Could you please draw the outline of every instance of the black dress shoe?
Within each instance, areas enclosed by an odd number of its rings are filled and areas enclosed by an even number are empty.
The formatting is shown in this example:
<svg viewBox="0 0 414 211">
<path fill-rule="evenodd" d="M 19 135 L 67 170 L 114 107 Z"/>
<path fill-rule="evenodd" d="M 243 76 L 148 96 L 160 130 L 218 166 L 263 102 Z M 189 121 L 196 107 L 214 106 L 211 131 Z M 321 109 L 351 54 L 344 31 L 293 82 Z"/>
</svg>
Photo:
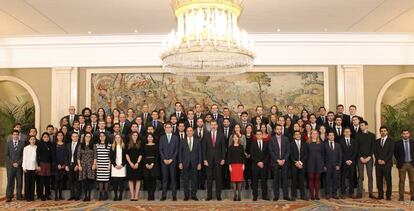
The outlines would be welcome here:
<svg viewBox="0 0 414 211">
<path fill-rule="evenodd" d="M 284 197 L 284 200 L 289 201 L 291 201 L 291 198 L 289 197 Z"/>
<path fill-rule="evenodd" d="M 374 199 L 376 198 L 373 194 L 369 194 L 369 198 Z M 362 194 L 361 197 L 362 199 Z"/>
<path fill-rule="evenodd" d="M 266 201 L 267 201 L 271 200 L 267 197 L 263 197 L 262 199 Z"/>
<path fill-rule="evenodd" d="M 254 196 L 253 201 L 257 201 L 257 197 L 255 197 Z"/>
<path fill-rule="evenodd" d="M 222 200 L 221 196 L 218 196 L 217 199 L 217 201 L 222 201 Z"/>
<path fill-rule="evenodd" d="M 278 201 L 279 199 L 279 197 L 275 197 L 274 196 L 273 201 Z"/>
<path fill-rule="evenodd" d="M 320 198 L 321 197 L 317 196 L 316 195 L 315 200 L 320 200 Z"/>
<path fill-rule="evenodd" d="M 208 197 L 207 196 L 206 201 L 208 201 L 212 200 L 212 197 Z"/>
<path fill-rule="evenodd" d="M 331 198 L 338 199 L 339 199 L 337 195 L 335 195 Z"/>
<path fill-rule="evenodd" d="M 177 201 L 177 197 L 175 195 L 172 200 L 173 201 Z"/>
<path fill-rule="evenodd" d="M 316 199 L 314 198 L 316 197 L 312 196 L 310 198 L 312 201 Z"/>
<path fill-rule="evenodd" d="M 192 197 L 190 198 L 194 201 L 198 201 L 199 199 L 196 197 Z"/>
<path fill-rule="evenodd" d="M 404 201 L 404 197 L 399 197 L 399 201 Z"/>
<path fill-rule="evenodd" d="M 166 199 L 166 197 L 163 197 L 159 200 L 161 201 L 165 201 Z"/>
<path fill-rule="evenodd" d="M 301 200 L 308 201 L 309 201 L 309 198 L 305 197 L 301 197 Z"/>
<path fill-rule="evenodd" d="M 387 196 L 386 199 L 387 201 L 391 201 L 391 197 L 389 196 Z"/>
<path fill-rule="evenodd" d="M 11 198 L 7 198 L 6 201 L 7 202 L 11 202 L 13 200 Z"/>
<path fill-rule="evenodd" d="M 189 199 L 189 197 L 185 197 L 184 200 L 184 201 L 188 201 Z"/>
<path fill-rule="evenodd" d="M 379 200 L 383 200 L 384 198 L 384 196 L 378 196 L 377 199 Z"/>
<path fill-rule="evenodd" d="M 293 197 L 289 200 L 292 201 L 296 201 L 296 199 L 297 198 Z"/>
</svg>

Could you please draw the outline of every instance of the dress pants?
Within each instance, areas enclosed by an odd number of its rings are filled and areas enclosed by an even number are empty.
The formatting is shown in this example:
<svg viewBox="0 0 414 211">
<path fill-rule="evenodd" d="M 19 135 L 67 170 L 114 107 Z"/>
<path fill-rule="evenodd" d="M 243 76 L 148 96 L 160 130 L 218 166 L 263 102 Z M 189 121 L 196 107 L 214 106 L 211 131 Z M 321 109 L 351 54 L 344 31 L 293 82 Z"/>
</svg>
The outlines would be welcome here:
<svg viewBox="0 0 414 211">
<path fill-rule="evenodd" d="M 265 164 L 264 168 L 260 168 L 255 164 L 257 163 L 253 163 L 252 166 L 252 180 L 253 198 L 257 199 L 258 195 L 258 187 L 259 179 L 261 184 L 262 197 L 263 199 L 267 199 L 268 198 L 267 195 L 268 190 L 267 189 L 267 178 L 268 174 L 267 167 Z"/>
<path fill-rule="evenodd" d="M 272 164 L 276 166 L 274 166 L 272 167 L 273 177 L 273 189 L 274 197 L 279 198 L 280 192 L 280 182 L 282 185 L 283 197 L 286 198 L 288 198 L 288 185 L 287 170 L 288 172 L 287 162 L 284 164 L 286 165 L 280 166 L 276 163 Z"/>
<path fill-rule="evenodd" d="M 357 195 L 362 195 L 363 191 L 364 172 L 364 169 L 365 165 L 367 169 L 368 181 L 368 190 L 369 194 L 372 194 L 373 192 L 373 174 L 372 176 L 373 170 L 373 161 L 372 159 L 368 162 L 365 164 L 362 163 L 358 157 L 358 184 Z"/>
<path fill-rule="evenodd" d="M 351 165 L 347 165 L 346 163 L 343 164 L 341 168 L 341 193 L 342 195 L 346 194 L 346 190 L 347 186 L 349 189 L 348 195 L 353 195 L 354 193 L 354 178 L 355 168 L 354 161 Z M 348 185 L 346 185 L 346 181 L 348 178 Z"/>
<path fill-rule="evenodd" d="M 171 164 L 167 165 L 163 162 L 162 162 L 161 166 L 162 172 L 162 197 L 167 197 L 168 183 L 170 177 L 172 192 L 172 196 L 175 197 L 176 197 L 177 193 L 177 184 L 176 175 L 177 177 L 176 170 L 176 163 L 174 160 Z"/>
<path fill-rule="evenodd" d="M 335 169 L 337 168 L 335 166 L 333 167 L 327 167 L 326 182 L 326 190 L 327 196 L 337 196 L 338 189 L 340 181 L 340 171 Z"/>
<path fill-rule="evenodd" d="M 207 167 L 206 169 L 207 181 L 207 196 L 208 198 L 212 198 L 212 190 L 213 180 L 215 180 L 216 186 L 216 197 L 221 197 L 222 185 L 222 166 L 217 162 L 213 160 Z"/>
<path fill-rule="evenodd" d="M 35 180 L 36 170 L 27 170 L 25 174 L 25 183 L 24 185 L 25 189 L 24 193 L 25 195 L 25 199 L 28 201 L 33 201 L 34 199 L 35 184 Z"/>
<path fill-rule="evenodd" d="M 10 165 L 11 166 L 7 166 L 7 180 L 6 197 L 12 199 L 14 194 L 15 185 L 16 183 L 16 192 L 17 198 L 19 198 L 20 199 L 22 195 L 22 171 L 23 171 L 21 167 L 16 168 Z"/>
<path fill-rule="evenodd" d="M 190 164 L 189 166 L 183 169 L 183 176 L 184 190 L 184 194 L 185 198 L 189 198 L 191 192 L 191 197 L 196 197 L 197 189 L 197 184 L 198 186 L 197 179 L 197 170 Z M 190 188 L 190 181 L 191 183 L 191 191 Z"/>
<path fill-rule="evenodd" d="M 71 196 L 71 198 L 79 199 L 80 197 L 81 192 L 80 187 L 79 177 L 79 173 L 78 171 L 74 171 L 74 165 L 72 165 L 69 167 L 70 171 L 68 173 L 69 184 Z"/>
<path fill-rule="evenodd" d="M 404 197 L 405 188 L 405 184 L 406 174 L 408 173 L 409 184 L 410 188 L 410 194 L 411 198 L 414 198 L 414 168 L 412 164 L 410 163 L 404 163 L 402 167 L 399 170 L 399 195 L 400 197 Z"/>
<path fill-rule="evenodd" d="M 377 180 L 378 196 L 383 198 L 384 196 L 383 184 L 383 180 L 385 177 L 387 188 L 386 193 L 386 197 L 391 197 L 392 191 L 392 184 L 391 171 L 392 165 L 387 165 L 389 164 L 383 165 L 376 164 L 376 176 Z"/>
<path fill-rule="evenodd" d="M 292 175 L 291 192 L 291 196 L 294 198 L 298 197 L 297 196 L 297 190 L 299 187 L 300 194 L 302 198 L 305 198 L 305 188 L 304 184 L 305 178 L 305 170 L 303 167 L 302 169 L 296 168 L 293 164 L 292 166 Z"/>
</svg>

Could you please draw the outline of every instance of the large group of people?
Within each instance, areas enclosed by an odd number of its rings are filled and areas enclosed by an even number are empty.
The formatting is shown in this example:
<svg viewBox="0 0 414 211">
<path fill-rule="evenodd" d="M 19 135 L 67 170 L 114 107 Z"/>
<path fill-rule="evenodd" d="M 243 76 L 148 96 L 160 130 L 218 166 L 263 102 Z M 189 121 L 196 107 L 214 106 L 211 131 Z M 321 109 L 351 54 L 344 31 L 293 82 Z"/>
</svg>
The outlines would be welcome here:
<svg viewBox="0 0 414 211">
<path fill-rule="evenodd" d="M 389 137 L 387 127 L 382 126 L 377 140 L 375 134 L 368 131 L 368 122 L 358 115 L 356 105 L 349 106 L 349 114 L 344 114 L 344 105 L 338 105 L 335 112 L 320 107 L 314 114 L 303 108 L 298 116 L 293 105 L 287 105 L 285 115 L 280 112 L 277 106 L 271 106 L 267 113 L 262 106 L 257 106 L 254 113 L 249 113 L 240 104 L 234 114 L 225 106 L 220 114 L 218 105 L 212 105 L 206 111 L 200 103 L 185 111 L 181 103 L 177 101 L 174 112 L 168 115 L 164 109 L 150 111 L 148 105 L 143 105 L 139 111 L 130 108 L 126 111 L 114 110 L 107 112 L 102 108 L 93 113 L 90 108 L 84 108 L 78 115 L 74 106 L 69 106 L 69 114 L 61 119 L 59 127 L 48 125 L 45 132 L 41 133 L 39 141 L 37 128 L 31 128 L 28 134 L 21 133 L 21 125 L 16 123 L 6 143 L 7 190 L 6 197 L 9 203 L 15 195 L 18 200 L 34 201 L 35 197 L 42 200 L 51 200 L 53 191 L 55 200 L 65 200 L 61 192 L 67 188 L 70 192 L 70 200 L 80 200 L 89 201 L 93 198 L 99 200 L 107 200 L 113 196 L 113 201 L 121 201 L 128 188 L 130 201 L 139 200 L 141 184 L 148 193 L 148 200 L 155 200 L 155 191 L 161 190 L 161 201 L 166 200 L 169 190 L 173 201 L 177 201 L 177 190 L 182 189 L 184 193 L 184 200 L 198 200 L 197 191 L 207 189 L 207 201 L 213 200 L 213 183 L 216 200 L 222 201 L 222 189 L 232 189 L 234 193 L 233 201 L 241 201 L 241 189 L 252 189 L 252 201 L 258 200 L 260 191 L 262 200 L 270 200 L 270 192 L 276 202 L 281 197 L 285 200 L 319 200 L 322 194 L 327 198 L 362 198 L 364 194 L 363 185 L 366 168 L 369 198 L 384 199 L 383 181 L 386 181 L 385 200 L 391 200 L 392 190 L 391 170 L 394 156 L 399 173 L 399 200 L 404 200 L 404 186 L 407 172 L 410 180 L 410 200 L 414 200 L 414 143 L 408 130 L 403 130 L 398 142 Z M 373 194 L 373 171 L 375 165 L 378 196 Z M 272 180 L 271 191 L 268 191 L 268 180 Z M 92 190 L 97 190 L 97 197 L 91 197 Z M 24 197 L 22 192 L 24 174 Z"/>
</svg>

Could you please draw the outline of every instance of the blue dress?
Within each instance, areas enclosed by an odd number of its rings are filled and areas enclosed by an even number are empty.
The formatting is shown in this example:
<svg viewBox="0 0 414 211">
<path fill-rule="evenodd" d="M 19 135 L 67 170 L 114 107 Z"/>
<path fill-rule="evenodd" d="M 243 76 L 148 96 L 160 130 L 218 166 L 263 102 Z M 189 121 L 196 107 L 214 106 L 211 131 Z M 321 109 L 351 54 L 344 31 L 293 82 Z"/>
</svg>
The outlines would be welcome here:
<svg viewBox="0 0 414 211">
<path fill-rule="evenodd" d="M 311 142 L 313 143 L 308 144 L 308 149 L 309 155 L 307 163 L 307 172 L 310 173 L 322 173 L 324 170 L 324 165 L 323 154 L 324 150 L 323 146 L 324 146 L 322 142 L 318 144 L 315 143 L 315 142 Z"/>
</svg>

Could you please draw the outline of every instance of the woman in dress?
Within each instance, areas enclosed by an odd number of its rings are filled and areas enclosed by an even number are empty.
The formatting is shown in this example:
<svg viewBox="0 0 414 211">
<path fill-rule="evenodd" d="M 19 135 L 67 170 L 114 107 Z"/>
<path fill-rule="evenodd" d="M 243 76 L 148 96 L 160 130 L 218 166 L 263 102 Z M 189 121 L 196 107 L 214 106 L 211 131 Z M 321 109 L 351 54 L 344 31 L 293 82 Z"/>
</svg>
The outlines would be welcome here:
<svg viewBox="0 0 414 211">
<path fill-rule="evenodd" d="M 82 201 L 90 201 L 91 199 L 91 193 L 93 182 L 95 179 L 96 160 L 96 156 L 95 152 L 94 145 L 92 142 L 92 138 L 90 134 L 86 134 L 82 143 L 80 147 L 77 152 L 77 160 L 79 171 L 79 181 L 81 181 L 84 192 L 84 200 Z"/>
<path fill-rule="evenodd" d="M 68 128 L 65 124 L 65 126 L 62 126 L 60 129 L 61 133 L 62 132 L 64 136 L 64 142 L 65 144 L 71 141 L 71 139 L 67 136 L 68 132 Z"/>
<path fill-rule="evenodd" d="M 293 136 L 293 130 L 292 119 L 289 117 L 287 117 L 285 121 L 285 131 L 288 133 L 284 134 L 284 135 L 288 137 Z"/>
<path fill-rule="evenodd" d="M 233 134 L 231 141 L 231 145 L 228 150 L 227 157 L 227 163 L 229 166 L 230 175 L 231 181 L 233 184 L 234 197 L 233 200 L 236 201 L 241 201 L 241 194 L 242 184 L 244 180 L 244 174 L 245 164 L 244 166 L 245 158 L 245 151 L 242 145 L 241 146 L 241 141 L 240 137 L 236 133 L 234 136 Z"/>
<path fill-rule="evenodd" d="M 301 119 L 302 119 L 304 123 L 305 124 L 309 123 L 309 113 L 304 107 L 301 112 L 300 120 Z"/>
<path fill-rule="evenodd" d="M 141 140 L 140 140 L 138 132 L 137 133 L 136 131 L 131 133 L 131 139 L 129 142 L 127 151 L 126 155 L 126 159 L 128 163 L 127 166 L 127 178 L 129 186 L 130 194 L 130 200 L 133 201 L 137 201 L 139 198 L 139 194 L 142 177 L 141 165 L 140 165 L 142 158 L 142 151 Z"/>
<path fill-rule="evenodd" d="M 146 138 L 146 143 L 143 147 L 143 154 L 142 156 L 144 168 L 143 172 L 144 178 L 144 183 L 146 188 L 148 192 L 148 199 L 149 201 L 153 201 L 155 199 L 154 195 L 156 188 L 156 180 L 159 174 L 158 165 L 157 163 L 158 159 L 158 148 L 153 134 L 148 134 Z"/>
<path fill-rule="evenodd" d="M 304 128 L 305 125 L 303 120 L 302 119 L 298 119 L 297 123 L 299 124 L 301 133 L 302 133 L 306 130 Z"/>
<path fill-rule="evenodd" d="M 111 115 L 107 115 L 106 117 L 105 124 L 106 122 L 105 127 L 105 129 L 109 131 L 111 133 L 113 133 L 113 119 Z"/>
<path fill-rule="evenodd" d="M 312 127 L 309 123 L 305 125 L 305 130 L 304 130 L 305 132 L 303 134 L 303 138 L 306 143 L 310 143 L 312 134 Z"/>
<path fill-rule="evenodd" d="M 53 153 L 53 168 L 55 171 L 55 199 L 56 201 L 61 200 L 63 200 L 62 193 L 65 182 L 66 182 L 64 178 L 65 176 L 65 155 L 66 149 L 64 139 L 64 135 L 62 131 L 59 131 L 56 135 L 56 143 L 53 148 L 54 148 Z"/>
<path fill-rule="evenodd" d="M 53 159 L 52 150 L 52 145 L 50 142 L 50 138 L 48 133 L 44 132 L 42 135 L 41 140 L 38 145 L 37 150 L 37 160 L 38 164 L 37 171 L 37 175 L 39 175 L 39 195 L 42 201 L 49 200 L 51 200 L 50 196 L 51 192 L 50 182 L 51 178 L 51 164 Z"/>
<path fill-rule="evenodd" d="M 269 142 L 271 139 L 271 135 L 268 133 L 266 124 L 262 123 L 260 125 L 260 129 L 262 132 L 262 137 L 264 142 Z"/>
<path fill-rule="evenodd" d="M 111 146 L 108 141 L 106 136 L 103 132 L 99 134 L 99 141 L 96 145 L 95 149 L 97 168 L 96 181 L 98 182 L 99 194 L 99 200 L 107 200 L 108 198 L 108 189 L 110 177 L 111 163 L 110 154 L 111 150 Z"/>
<path fill-rule="evenodd" d="M 105 121 L 106 119 L 106 115 L 105 110 L 101 107 L 100 109 L 99 107 L 97 111 L 98 123 L 100 120 Z"/>
<path fill-rule="evenodd" d="M 240 145 L 242 145 L 245 150 L 246 146 L 246 138 L 244 134 L 242 133 L 241 126 L 240 124 L 236 123 L 234 126 L 231 136 L 230 135 L 229 140 L 233 140 L 232 136 L 237 135 L 240 139 Z M 229 141 L 229 146 L 231 146 L 231 141 Z"/>
<path fill-rule="evenodd" d="M 309 158 L 307 164 L 308 186 L 311 198 L 311 200 L 319 200 L 320 198 L 319 194 L 320 188 L 320 176 L 323 171 L 324 163 L 323 159 L 324 155 L 323 156 L 324 150 L 323 145 L 320 141 L 319 139 L 319 135 L 318 131 L 314 130 L 312 132 L 310 143 L 308 144 L 308 148 Z"/>
<path fill-rule="evenodd" d="M 278 117 L 282 115 L 282 113 L 281 113 L 276 105 L 272 105 L 274 106 L 271 106 L 270 111 L 270 115 L 276 115 Z"/>
<path fill-rule="evenodd" d="M 324 143 L 328 140 L 327 136 L 327 132 L 326 127 L 325 125 L 321 125 L 319 128 L 320 139 L 322 143 Z"/>
<path fill-rule="evenodd" d="M 245 181 L 245 189 L 248 190 L 250 186 L 249 181 L 252 177 L 251 167 L 252 163 L 250 151 L 251 147 L 251 145 L 253 142 L 254 137 L 253 132 L 253 125 L 249 123 L 246 127 L 245 130 L 246 134 L 245 135 L 246 139 L 245 156 L 246 157 L 245 162 L 245 169 L 244 173 Z"/>
<path fill-rule="evenodd" d="M 126 163 L 127 165 L 126 156 L 126 148 L 124 143 L 123 142 L 121 135 L 117 134 L 118 135 L 115 135 L 111 150 L 111 180 L 113 183 L 114 197 L 114 201 L 121 201 L 122 199 L 124 188 L 124 183 L 126 175 Z"/>
</svg>

